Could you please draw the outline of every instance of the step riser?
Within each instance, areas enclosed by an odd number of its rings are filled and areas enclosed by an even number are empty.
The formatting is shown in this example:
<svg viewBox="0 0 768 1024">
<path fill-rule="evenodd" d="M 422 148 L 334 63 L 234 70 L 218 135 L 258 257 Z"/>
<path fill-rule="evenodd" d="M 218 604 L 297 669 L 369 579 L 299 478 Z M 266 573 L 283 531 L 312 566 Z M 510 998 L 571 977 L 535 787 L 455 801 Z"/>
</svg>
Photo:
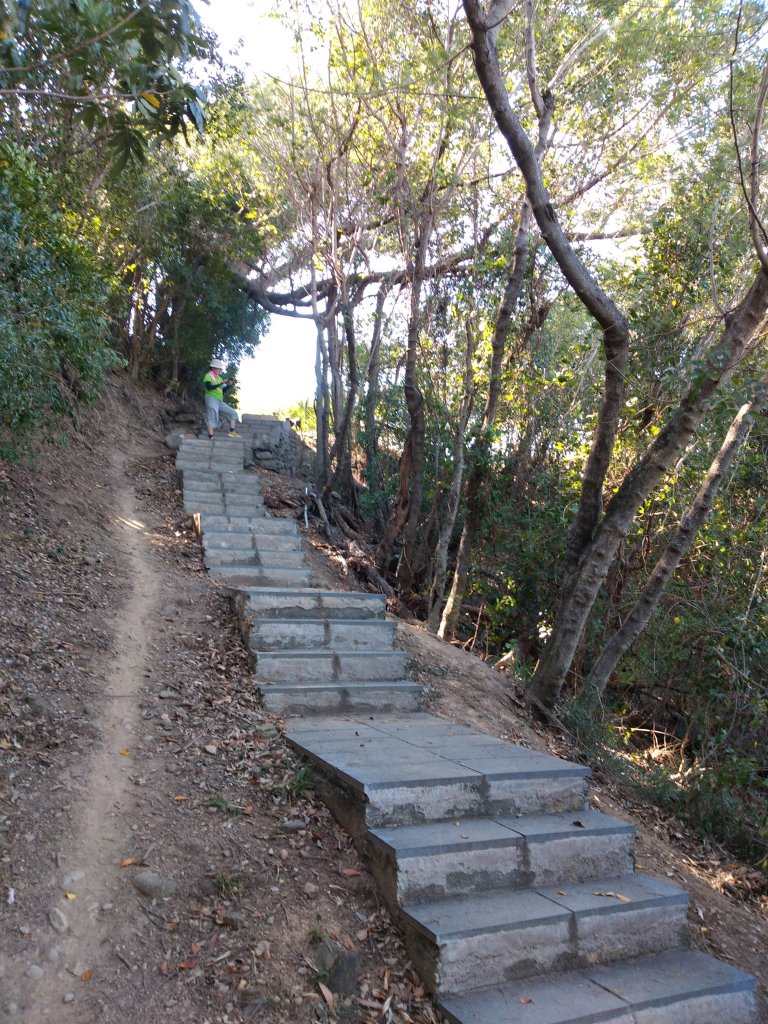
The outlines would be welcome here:
<svg viewBox="0 0 768 1024">
<path fill-rule="evenodd" d="M 328 619 L 361 620 L 380 620 L 384 618 L 386 605 L 383 597 L 321 591 L 298 592 L 282 591 L 250 594 L 244 593 L 234 596 L 233 603 L 238 614 L 260 620 L 270 618 L 319 620 Z"/>
<path fill-rule="evenodd" d="M 540 922 L 449 941 L 439 946 L 409 924 L 407 917 L 401 917 L 408 953 L 418 972 L 432 992 L 443 995 L 485 987 L 534 976 L 589 967 L 596 963 L 610 963 L 684 945 L 687 941 L 687 921 L 685 904 L 677 904 L 671 907 L 655 906 L 636 911 L 587 916 L 568 915 L 549 922 Z"/>
<path fill-rule="evenodd" d="M 226 516 L 227 514 L 242 515 L 240 507 L 233 507 L 231 503 L 225 502 L 191 502 L 185 497 L 183 507 L 185 512 L 189 515 L 203 515 Z M 262 506 L 261 508 L 249 505 L 247 510 L 249 518 L 256 518 L 267 517 L 266 509 Z"/>
<path fill-rule="evenodd" d="M 234 587 L 257 587 L 261 586 L 271 588 L 283 585 L 290 587 L 310 585 L 311 573 L 308 569 L 270 569 L 266 567 L 257 568 L 245 566 L 221 566 L 212 571 L 212 576 L 221 580 Z"/>
<path fill-rule="evenodd" d="M 395 853 L 373 842 L 371 853 L 372 870 L 386 892 L 401 905 L 472 894 L 499 888 L 522 888 L 570 884 L 594 878 L 623 875 L 633 872 L 633 838 L 629 833 L 557 840 L 534 843 L 524 841 L 483 849 L 431 853 L 427 855 L 402 858 L 399 863 Z"/>
<path fill-rule="evenodd" d="M 299 535 L 259 534 L 253 531 L 227 532 L 214 533 L 209 531 L 203 535 L 203 544 L 206 550 L 233 549 L 245 550 L 250 549 L 266 549 L 272 551 L 299 551 L 302 547 Z"/>
<path fill-rule="evenodd" d="M 252 530 L 254 535 L 299 537 L 298 531 L 295 520 L 289 519 L 275 519 L 267 517 L 245 517 L 236 515 L 212 514 L 206 514 L 202 517 L 196 517 L 198 532 L 206 534 L 215 533 L 239 533 Z"/>
<path fill-rule="evenodd" d="M 327 688 L 320 692 L 312 688 L 310 698 L 304 688 L 286 689 L 266 686 L 260 690 L 265 707 L 275 713 L 289 715 L 333 715 L 351 713 L 387 713 L 392 712 L 411 713 L 419 710 L 420 694 L 419 689 L 404 691 L 370 688 L 339 687 Z"/>
<path fill-rule="evenodd" d="M 257 681 L 266 681 L 300 683 L 335 683 L 377 681 L 400 679 L 404 674 L 408 659 L 406 655 L 397 653 L 378 654 L 374 653 L 358 654 L 351 652 L 336 653 L 318 657 L 298 653 L 294 656 L 269 652 L 257 652 L 255 669 Z"/>
<path fill-rule="evenodd" d="M 320 621 L 294 620 L 275 620 L 263 619 L 254 621 L 251 627 L 247 645 L 253 652 L 266 651 L 330 648 L 341 651 L 353 651 L 363 649 L 385 650 L 394 644 L 394 623 L 383 621 L 348 623 L 335 622 L 331 620 Z"/>
<path fill-rule="evenodd" d="M 257 550 L 252 547 L 248 549 L 205 549 L 205 558 L 208 566 L 231 565 L 247 565 L 254 564 L 279 568 L 300 568 L 304 563 L 304 556 L 301 550 L 287 551 L 273 551 L 261 549 Z"/>
</svg>

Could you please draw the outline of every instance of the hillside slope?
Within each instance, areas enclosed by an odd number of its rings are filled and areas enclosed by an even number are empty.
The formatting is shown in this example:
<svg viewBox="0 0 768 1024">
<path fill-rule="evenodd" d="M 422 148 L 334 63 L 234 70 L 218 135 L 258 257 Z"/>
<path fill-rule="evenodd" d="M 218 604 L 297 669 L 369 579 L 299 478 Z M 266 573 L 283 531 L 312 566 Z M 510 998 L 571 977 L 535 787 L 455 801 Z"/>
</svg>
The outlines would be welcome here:
<svg viewBox="0 0 768 1024">
<path fill-rule="evenodd" d="M 0 465 L 0 617 L 4 647 L 0 661 L 0 1021 L 156 1022 L 315 1021 L 335 1014 L 354 1021 L 434 1022 L 435 1014 L 347 837 L 312 796 L 311 780 L 282 743 L 278 721 L 260 708 L 227 600 L 203 573 L 198 543 L 181 509 L 172 458 L 162 444 L 157 399 L 114 378 L 102 403 L 63 447 L 40 449 L 21 467 Z M 768 979 L 768 918 L 752 891 L 758 880 L 751 872 L 648 808 L 637 807 L 599 782 L 593 796 L 600 808 L 635 820 L 643 869 L 673 877 L 691 891 L 694 943 L 760 976 L 764 994 Z M 568 755 L 564 739 L 538 731 L 524 721 L 504 680 L 477 660 L 408 625 L 399 626 L 400 643 L 411 654 L 431 710 L 530 746 Z M 264 489 L 276 511 L 295 515 L 295 483 L 268 473 Z M 310 557 L 329 585 L 359 586 L 319 544 Z"/>
</svg>

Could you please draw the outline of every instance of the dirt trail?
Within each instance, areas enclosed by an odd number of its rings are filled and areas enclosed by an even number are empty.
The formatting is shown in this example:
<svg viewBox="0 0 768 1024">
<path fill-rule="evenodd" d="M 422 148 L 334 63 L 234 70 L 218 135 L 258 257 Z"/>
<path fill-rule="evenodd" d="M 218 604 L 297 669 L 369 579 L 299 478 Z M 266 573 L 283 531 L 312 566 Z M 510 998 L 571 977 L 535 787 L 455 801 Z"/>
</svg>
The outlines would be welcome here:
<svg viewBox="0 0 768 1024">
<path fill-rule="evenodd" d="M 115 905 L 116 868 L 120 861 L 120 852 L 128 840 L 129 820 L 121 812 L 132 799 L 127 763 L 138 747 L 139 698 L 147 667 L 159 590 L 157 567 L 153 566 L 146 536 L 146 526 L 136 509 L 136 494 L 126 483 L 124 453 L 120 451 L 110 454 L 112 495 L 117 511 L 112 528 L 128 561 L 126 577 L 131 587 L 125 607 L 116 610 L 114 629 L 114 655 L 106 670 L 106 683 L 101 702 L 98 724 L 104 743 L 92 753 L 80 802 L 74 811 L 74 840 L 71 852 L 54 882 L 63 890 L 58 908 L 69 924 L 58 946 L 57 971 L 46 972 L 32 992 L 26 1018 L 31 1023 L 45 1019 L 82 1024 L 82 1010 L 74 1001 L 67 1003 L 74 978 L 88 979 L 103 972 L 106 942 L 114 943 L 114 929 L 99 909 Z"/>
</svg>

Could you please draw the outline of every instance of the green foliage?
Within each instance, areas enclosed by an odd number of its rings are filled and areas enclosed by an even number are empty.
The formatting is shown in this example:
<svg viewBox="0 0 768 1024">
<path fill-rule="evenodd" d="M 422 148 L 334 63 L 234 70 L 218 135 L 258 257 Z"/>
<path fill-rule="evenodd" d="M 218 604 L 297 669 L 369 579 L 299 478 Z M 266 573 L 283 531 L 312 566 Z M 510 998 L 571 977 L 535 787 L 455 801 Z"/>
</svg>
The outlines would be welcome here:
<svg viewBox="0 0 768 1024">
<path fill-rule="evenodd" d="M 11 3 L 4 6 L 0 39 L 0 70 L 5 91 L 5 115 L 14 130 L 25 129 L 24 121 L 15 117 L 14 108 L 20 98 L 32 105 L 32 117 L 67 118 L 71 131 L 72 123 L 106 140 L 114 175 L 121 172 L 131 163 L 142 163 L 146 157 L 146 137 L 154 136 L 169 138 L 181 133 L 186 139 L 188 125 L 200 132 L 204 123 L 204 95 L 184 78 L 178 68 L 180 62 L 211 57 L 210 40 L 205 37 L 193 5 L 187 0 L 76 0 L 39 0 L 33 4 Z"/>
<path fill-rule="evenodd" d="M 64 216 L 49 206 L 55 188 L 50 176 L 39 170 L 30 156 L 11 144 L 0 146 L 0 378 L 4 383 L 5 398 L 0 413 L 0 438 L 19 441 L 24 433 L 49 416 L 59 416 L 73 410 L 74 402 L 94 399 L 106 372 L 121 361 L 109 343 L 105 310 L 109 290 L 91 251 L 72 237 Z"/>
</svg>

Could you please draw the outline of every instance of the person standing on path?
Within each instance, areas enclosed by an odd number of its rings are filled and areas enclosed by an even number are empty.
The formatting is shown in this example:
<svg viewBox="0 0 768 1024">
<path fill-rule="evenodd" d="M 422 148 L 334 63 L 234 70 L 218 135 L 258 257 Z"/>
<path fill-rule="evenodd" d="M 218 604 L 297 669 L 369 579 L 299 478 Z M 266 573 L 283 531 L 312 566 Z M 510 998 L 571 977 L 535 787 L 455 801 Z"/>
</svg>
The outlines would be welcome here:
<svg viewBox="0 0 768 1024">
<path fill-rule="evenodd" d="M 207 430 L 209 439 L 213 439 L 214 431 L 218 426 L 220 413 L 224 413 L 229 419 L 229 437 L 240 437 L 235 428 L 238 416 L 237 411 L 224 403 L 224 392 L 231 387 L 231 380 L 223 378 L 224 362 L 219 359 L 212 359 L 208 373 L 204 377 L 206 416 Z"/>
</svg>

